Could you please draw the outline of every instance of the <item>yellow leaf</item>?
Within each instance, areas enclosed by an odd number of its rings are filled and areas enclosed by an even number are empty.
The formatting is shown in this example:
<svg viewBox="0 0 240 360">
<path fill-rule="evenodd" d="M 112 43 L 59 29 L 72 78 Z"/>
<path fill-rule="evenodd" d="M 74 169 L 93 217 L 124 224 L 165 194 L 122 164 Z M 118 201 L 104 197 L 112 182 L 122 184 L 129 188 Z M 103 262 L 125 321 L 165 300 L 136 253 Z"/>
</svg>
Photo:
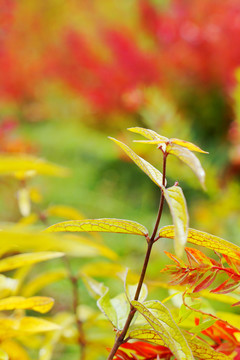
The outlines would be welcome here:
<svg viewBox="0 0 240 360">
<path fill-rule="evenodd" d="M 68 274 L 66 269 L 55 269 L 39 274 L 30 281 L 24 286 L 22 290 L 22 294 L 26 297 L 31 296 L 37 293 L 41 290 L 46 286 L 51 284 L 57 281 L 67 278 Z"/>
<path fill-rule="evenodd" d="M 45 313 L 49 311 L 52 307 L 54 303 L 54 299 L 53 298 L 37 296 L 35 297 L 26 298 L 19 296 L 14 296 L 3 299 L 0 300 L 0 311 L 6 310 L 25 309 L 31 309 L 37 311 L 41 313 Z"/>
<path fill-rule="evenodd" d="M 46 211 L 46 213 L 50 216 L 55 216 L 73 220 L 77 220 L 84 219 L 84 217 L 79 211 L 72 207 L 68 206 L 58 205 L 54 205 L 56 206 L 50 206 Z"/>
<path fill-rule="evenodd" d="M 153 182 L 161 188 L 162 186 L 162 175 L 160 171 L 158 170 L 145 160 L 139 156 L 131 149 L 128 146 L 121 142 L 115 139 L 110 137 L 111 141 L 112 140 L 123 149 L 128 156 L 133 160 L 140 169 L 148 175 Z"/>
<path fill-rule="evenodd" d="M 185 244 L 187 240 L 188 232 L 188 226 L 189 220 L 186 202 L 181 188 L 178 186 L 174 186 L 163 190 L 165 198 L 169 206 L 170 210 L 173 220 L 175 232 L 174 241 L 175 251 L 177 256 L 181 256 L 183 252 Z"/>
<path fill-rule="evenodd" d="M 13 231 L 2 231 L 0 239 L 0 254 L 3 254 L 8 251 L 14 250 L 23 252 L 24 251 L 58 251 L 63 252 L 71 256 L 84 257 L 93 257 L 99 255 L 115 260 L 118 256 L 113 251 L 104 245 L 93 241 L 87 238 L 82 237 L 71 234 L 68 234 L 60 237 L 59 234 L 53 234 L 41 232 L 42 233 L 34 232 L 26 232 L 19 231 L 19 224 L 17 228 L 16 227 L 17 232 Z"/>
<path fill-rule="evenodd" d="M 216 351 L 212 348 L 205 342 L 204 342 L 198 338 L 196 338 L 192 339 L 192 335 L 187 333 L 188 332 L 183 332 L 184 335 L 186 339 L 194 357 L 199 358 L 205 360 L 227 360 L 228 358 L 229 357 L 224 354 Z M 130 338 L 148 341 L 158 345 L 165 346 L 166 346 L 162 338 L 154 330 L 142 328 L 143 329 L 134 330 L 129 333 Z"/>
<path fill-rule="evenodd" d="M 0 175 L 22 175 L 19 177 L 24 177 L 24 174 L 37 174 L 53 176 L 65 176 L 69 173 L 67 169 L 54 164 L 42 159 L 27 155 L 14 156 L 10 155 L 0 155 Z"/>
<path fill-rule="evenodd" d="M 166 149 L 166 151 L 170 154 L 172 154 L 179 158 L 179 159 L 185 163 L 191 168 L 198 178 L 200 182 L 200 183 L 204 188 L 205 176 L 205 172 L 201 165 L 201 164 L 198 158 L 189 150 L 180 146 L 176 145 L 168 145 Z"/>
<path fill-rule="evenodd" d="M 186 340 L 184 336 L 179 328 L 173 319 L 171 314 L 167 307 L 159 301 L 155 300 L 156 301 L 148 301 L 143 304 L 137 301 L 133 301 L 131 302 L 134 308 L 136 308 L 140 313 L 147 321 L 150 325 L 164 342 L 165 346 L 167 346 L 172 352 L 175 357 L 179 360 L 194 360 L 192 353 Z"/>
<path fill-rule="evenodd" d="M 187 241 L 194 244 L 200 245 L 202 246 L 226 255 L 230 257 L 239 261 L 240 259 L 240 247 L 234 244 L 216 236 L 197 230 L 189 228 Z M 171 224 L 170 226 L 166 226 L 160 229 L 159 236 L 166 238 L 172 238 L 173 240 L 175 233 L 174 228 Z"/>
<path fill-rule="evenodd" d="M 105 262 L 91 262 L 93 263 L 88 263 L 83 266 L 80 270 L 79 273 L 79 277 L 83 273 L 91 277 L 116 277 L 118 273 L 122 273 L 125 269 L 123 266 L 117 263 Z"/>
<path fill-rule="evenodd" d="M 56 330 L 60 329 L 58 325 L 54 323 L 40 318 L 30 317 L 24 317 L 22 318 L 4 318 L 0 319 L 0 339 L 5 339 L 9 338 L 22 336 L 26 334 L 30 334 L 39 333 Z"/>
<path fill-rule="evenodd" d="M 139 127 L 134 127 L 132 128 L 128 128 L 129 131 L 140 134 L 150 140 L 155 141 L 158 143 L 161 142 L 167 142 L 169 139 L 165 137 L 160 135 L 154 131 L 152 130 Z"/>
<path fill-rule="evenodd" d="M 1 343 L 1 347 L 9 356 L 11 360 L 29 360 L 29 357 L 25 349 L 16 342 L 12 340 L 6 340 Z M 1 360 L 2 360 L 1 356 L 0 359 Z"/>
<path fill-rule="evenodd" d="M 22 188 L 18 190 L 17 195 L 19 209 L 22 216 L 25 217 L 29 216 L 31 211 L 31 203 L 29 191 L 27 188 Z"/>
<path fill-rule="evenodd" d="M 147 229 L 142 225 L 136 222 L 128 220 L 115 219 L 107 218 L 101 219 L 95 219 L 77 220 L 62 222 L 51 226 L 44 231 L 47 232 L 101 232 L 118 233 L 122 233 L 147 236 L 148 234 Z"/>
<path fill-rule="evenodd" d="M 172 139 L 169 139 L 170 143 L 171 143 L 187 148 L 188 150 L 207 154 L 209 153 L 205 151 L 200 148 L 194 144 L 190 142 L 187 141 L 174 138 L 170 138 Z"/>
<path fill-rule="evenodd" d="M 0 272 L 3 272 L 15 269 L 24 266 L 56 258 L 61 257 L 65 254 L 57 252 L 56 252 L 40 252 L 36 253 L 33 253 L 23 254 L 12 256 L 5 258 L 2 260 L 0 260 Z"/>
</svg>

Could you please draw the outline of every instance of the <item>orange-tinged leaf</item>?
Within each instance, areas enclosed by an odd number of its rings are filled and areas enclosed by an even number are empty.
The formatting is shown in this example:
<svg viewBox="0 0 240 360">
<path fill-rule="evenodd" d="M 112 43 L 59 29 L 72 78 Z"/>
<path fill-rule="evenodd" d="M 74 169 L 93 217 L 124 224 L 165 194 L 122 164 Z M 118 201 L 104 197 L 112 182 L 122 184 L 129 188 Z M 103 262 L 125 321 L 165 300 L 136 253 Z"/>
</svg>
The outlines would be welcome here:
<svg viewBox="0 0 240 360">
<path fill-rule="evenodd" d="M 194 360 L 192 353 L 184 336 L 179 328 L 173 319 L 171 314 L 169 310 L 159 301 L 148 301 L 143 304 L 137 301 L 132 301 L 133 308 L 136 308 L 147 321 L 159 336 L 164 342 L 165 346 L 167 346 L 178 360 Z"/>
<path fill-rule="evenodd" d="M 145 137 L 150 140 L 156 141 L 157 143 L 162 142 L 167 142 L 169 139 L 166 137 L 160 135 L 154 131 L 149 129 L 138 127 L 134 127 L 132 128 L 128 128 L 128 130 L 132 132 L 137 133 Z"/>
<path fill-rule="evenodd" d="M 203 253 L 197 249 L 189 248 L 186 247 L 185 250 L 187 253 L 192 255 L 192 259 L 198 264 L 205 264 L 211 266 L 212 266 L 212 263 L 210 259 Z"/>
<path fill-rule="evenodd" d="M 39 253 L 34 253 L 22 254 L 9 257 L 0 260 L 0 272 L 3 272 L 19 268 L 20 267 L 52 259 L 60 257 L 61 257 L 65 254 L 58 252 L 37 252 Z"/>
<path fill-rule="evenodd" d="M 143 172 L 145 172 L 154 183 L 161 188 L 162 186 L 162 176 L 161 172 L 145 160 L 139 156 L 131 149 L 128 146 L 121 142 L 115 139 L 110 137 L 111 141 L 112 140 L 124 150 L 126 154 L 130 157 Z"/>
<path fill-rule="evenodd" d="M 240 260 L 240 247 L 234 244 L 216 236 L 197 230 L 189 228 L 187 241 L 191 243 L 199 245 L 210 249 L 226 255 L 236 260 Z M 162 238 L 174 238 L 175 233 L 174 226 L 170 225 L 164 227 L 160 229 L 159 236 Z"/>
<path fill-rule="evenodd" d="M 193 338 L 192 335 L 184 331 L 183 333 L 193 354 L 194 357 L 199 358 L 205 360 L 227 360 L 230 358 L 229 357 L 222 353 L 218 352 L 213 349 L 205 342 L 204 342 L 198 338 Z M 129 333 L 130 338 L 148 341 L 156 344 L 159 345 L 165 346 L 165 344 L 163 340 L 159 334 L 157 334 L 154 330 L 148 329 L 144 329 L 134 330 Z"/>
<path fill-rule="evenodd" d="M 202 186 L 205 187 L 205 172 L 198 158 L 189 150 L 180 146 L 176 145 L 168 145 L 166 149 L 166 151 L 170 154 L 174 155 L 177 157 L 191 168 L 198 178 Z"/>
<path fill-rule="evenodd" d="M 44 231 L 47 232 L 100 232 L 117 233 L 121 233 L 139 235 L 147 236 L 148 232 L 146 228 L 142 225 L 136 222 L 128 220 L 115 219 L 111 218 L 104 218 L 102 219 L 95 219 L 77 220 L 62 222 L 51 226 Z"/>
<path fill-rule="evenodd" d="M 179 258 L 172 254 L 166 251 L 164 251 L 167 256 L 172 260 L 180 267 L 185 267 L 185 265 L 183 261 Z"/>
<path fill-rule="evenodd" d="M 203 290 L 209 287 L 214 281 L 217 275 L 217 272 L 213 273 L 212 273 L 209 275 L 194 288 L 193 293 L 195 293 Z"/>
<path fill-rule="evenodd" d="M 0 299 L 0 311 L 6 310 L 23 309 L 31 309 L 41 313 L 45 313 L 47 312 L 51 309 L 54 304 L 54 300 L 53 298 L 38 296 L 34 297 L 26 298 L 19 296 L 11 296 L 13 297 L 3 298 L 5 299 Z"/>
<path fill-rule="evenodd" d="M 169 206 L 170 210 L 173 220 L 175 230 L 174 243 L 175 251 L 178 256 L 181 256 L 183 252 L 185 244 L 187 240 L 189 219 L 188 214 L 186 202 L 181 188 L 178 186 L 173 186 L 163 190 L 165 198 Z"/>
<path fill-rule="evenodd" d="M 194 144 L 190 142 L 183 140 L 175 138 L 170 138 L 172 139 L 169 139 L 171 144 L 172 143 L 186 148 L 188 149 L 188 150 L 197 152 L 204 153 L 208 154 L 209 153 L 205 151 L 200 148 Z"/>
<path fill-rule="evenodd" d="M 38 174 L 52 176 L 65 176 L 69 173 L 67 169 L 42 159 L 27 155 L 14 156 L 10 155 L 0 155 L 0 175 L 14 175 L 18 176 L 20 173 L 20 177 L 24 177 L 24 175 L 31 175 Z"/>
</svg>

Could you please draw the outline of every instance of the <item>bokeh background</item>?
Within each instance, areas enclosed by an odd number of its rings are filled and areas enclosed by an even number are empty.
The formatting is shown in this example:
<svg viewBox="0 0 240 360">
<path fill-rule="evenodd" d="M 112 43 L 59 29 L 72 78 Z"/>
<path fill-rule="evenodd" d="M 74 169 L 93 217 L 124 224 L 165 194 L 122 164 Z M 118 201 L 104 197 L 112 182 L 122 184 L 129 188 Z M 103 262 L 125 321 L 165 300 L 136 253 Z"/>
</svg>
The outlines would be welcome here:
<svg viewBox="0 0 240 360">
<path fill-rule="evenodd" d="M 125 157 L 106 136 L 113 136 L 129 144 L 134 137 L 125 128 L 136 126 L 149 128 L 167 137 L 175 137 L 194 142 L 210 154 L 198 155 L 206 171 L 206 191 L 202 190 L 194 174 L 177 160 L 169 157 L 168 168 L 168 184 L 173 184 L 177 180 L 183 188 L 188 204 L 191 226 L 217 235 L 239 244 L 240 160 L 240 0 L 90 0 L 43 0 L 0 0 L 0 150 L 4 153 L 16 154 L 25 153 L 44 158 L 70 169 L 70 176 L 62 178 L 39 177 L 29 180 L 32 211 L 42 214 L 50 206 L 71 206 L 88 218 L 112 217 L 131 219 L 144 224 L 149 228 L 153 227 L 158 205 L 159 191 L 141 171 Z M 19 189 L 19 180 L 4 177 L 0 179 L 0 217 L 2 222 L 18 222 L 28 215 L 22 209 L 16 194 Z M 108 235 L 105 240 L 128 262 L 130 257 L 133 268 L 138 268 L 143 249 L 137 241 L 112 242 Z M 157 150 L 142 144 L 132 144 L 133 150 L 161 169 L 161 157 Z M 163 248 L 159 245 L 154 258 L 156 265 Z M 166 210 L 162 224 L 168 224 L 171 220 Z M 157 273 L 160 269 L 157 265 L 150 271 Z M 173 249 L 170 244 L 164 243 L 165 248 Z"/>
</svg>

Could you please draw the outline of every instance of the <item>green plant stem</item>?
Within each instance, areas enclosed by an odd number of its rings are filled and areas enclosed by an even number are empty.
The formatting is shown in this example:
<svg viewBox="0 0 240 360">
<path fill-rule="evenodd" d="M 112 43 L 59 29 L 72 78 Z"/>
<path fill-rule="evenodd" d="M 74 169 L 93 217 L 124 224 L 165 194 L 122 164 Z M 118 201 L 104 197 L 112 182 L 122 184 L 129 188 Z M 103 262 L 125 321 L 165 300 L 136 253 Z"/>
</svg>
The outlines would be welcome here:
<svg viewBox="0 0 240 360">
<path fill-rule="evenodd" d="M 146 253 L 144 262 L 139 280 L 137 289 L 135 295 L 134 300 L 138 300 L 142 287 L 147 269 L 149 262 L 152 249 L 155 239 L 161 218 L 163 209 L 164 201 L 164 195 L 162 190 L 161 194 L 159 206 L 158 213 L 156 221 L 152 235 L 148 243 L 147 251 Z M 128 330 L 136 311 L 131 304 L 129 314 L 123 329 L 116 337 L 116 339 L 107 359 L 108 360 L 112 360 L 114 357 L 119 347 L 125 342 L 124 340 Z M 166 174 L 166 165 L 167 153 L 163 153 L 163 174 L 162 185 L 165 186 Z"/>
<path fill-rule="evenodd" d="M 71 281 L 72 287 L 72 291 L 73 291 L 72 295 L 73 300 L 72 301 L 73 312 L 75 316 L 75 319 L 78 332 L 77 341 L 79 345 L 80 351 L 80 356 L 79 360 L 83 360 L 85 359 L 86 351 L 86 342 L 84 333 L 83 328 L 83 324 L 81 320 L 79 318 L 77 313 L 77 309 L 80 302 L 79 298 L 78 287 L 78 281 L 77 277 L 73 275 L 68 259 L 65 255 L 64 260 L 69 273 L 69 280 Z"/>
</svg>

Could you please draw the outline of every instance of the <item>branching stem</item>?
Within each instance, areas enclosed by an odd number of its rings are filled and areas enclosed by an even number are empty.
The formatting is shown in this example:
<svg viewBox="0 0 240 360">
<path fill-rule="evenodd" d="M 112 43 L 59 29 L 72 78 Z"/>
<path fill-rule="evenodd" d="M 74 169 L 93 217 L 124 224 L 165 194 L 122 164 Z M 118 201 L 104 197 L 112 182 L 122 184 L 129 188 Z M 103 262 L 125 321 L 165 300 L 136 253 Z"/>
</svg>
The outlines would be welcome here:
<svg viewBox="0 0 240 360">
<path fill-rule="evenodd" d="M 164 201 L 164 195 L 162 190 L 161 194 L 159 206 L 158 213 L 156 221 L 152 235 L 148 241 L 148 245 L 142 269 L 137 288 L 135 295 L 134 300 L 138 300 L 142 287 L 147 269 L 149 262 L 152 249 L 154 243 L 156 239 L 155 239 L 161 218 L 163 209 Z M 122 331 L 116 336 L 116 339 L 107 359 L 108 360 L 112 360 L 114 357 L 118 349 L 125 341 L 125 337 L 136 311 L 132 305 L 131 305 L 129 314 L 124 327 Z M 165 186 L 166 176 L 166 167 L 167 153 L 163 152 L 163 172 L 162 185 Z"/>
</svg>

